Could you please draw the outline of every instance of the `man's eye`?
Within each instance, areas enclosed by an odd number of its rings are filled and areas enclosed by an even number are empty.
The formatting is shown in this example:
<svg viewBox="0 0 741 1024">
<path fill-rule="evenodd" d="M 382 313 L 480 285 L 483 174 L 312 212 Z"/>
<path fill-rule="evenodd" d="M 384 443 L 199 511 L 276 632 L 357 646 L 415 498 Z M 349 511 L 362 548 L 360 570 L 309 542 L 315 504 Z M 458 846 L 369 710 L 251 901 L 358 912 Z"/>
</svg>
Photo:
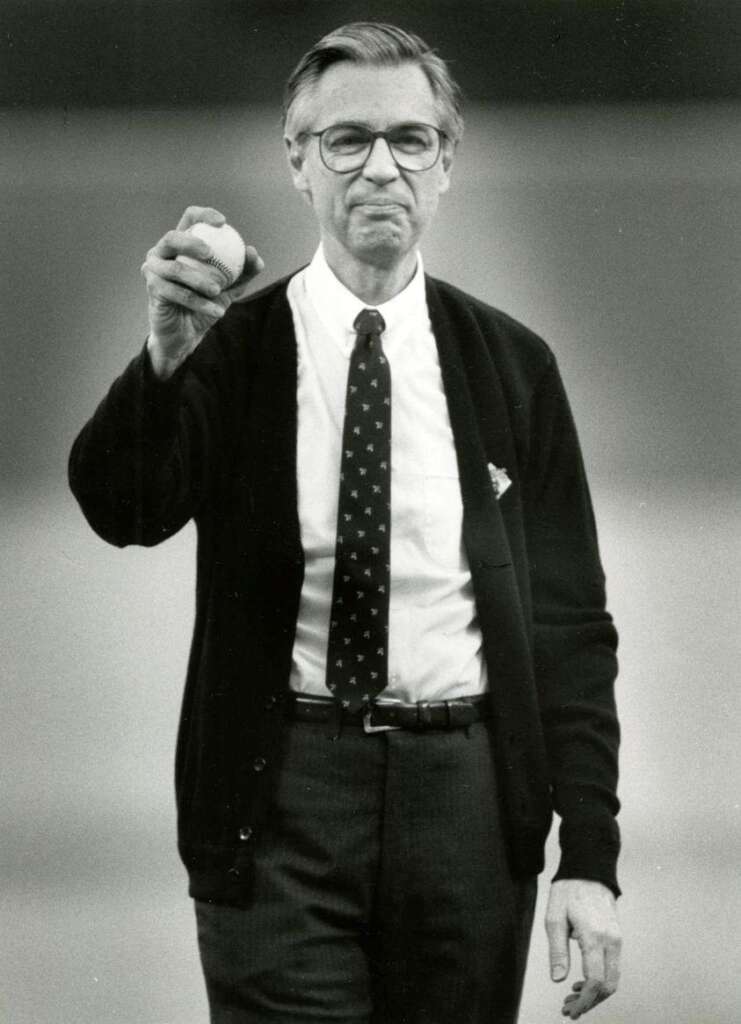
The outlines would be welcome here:
<svg viewBox="0 0 741 1024">
<path fill-rule="evenodd" d="M 393 144 L 408 153 L 417 153 L 429 148 L 432 144 L 431 133 L 423 127 L 406 126 L 393 133 Z"/>
<path fill-rule="evenodd" d="M 332 131 L 325 136 L 325 144 L 333 151 L 342 151 L 346 152 L 361 149 L 367 144 L 367 135 L 358 129 L 350 128 L 343 128 Z"/>
</svg>

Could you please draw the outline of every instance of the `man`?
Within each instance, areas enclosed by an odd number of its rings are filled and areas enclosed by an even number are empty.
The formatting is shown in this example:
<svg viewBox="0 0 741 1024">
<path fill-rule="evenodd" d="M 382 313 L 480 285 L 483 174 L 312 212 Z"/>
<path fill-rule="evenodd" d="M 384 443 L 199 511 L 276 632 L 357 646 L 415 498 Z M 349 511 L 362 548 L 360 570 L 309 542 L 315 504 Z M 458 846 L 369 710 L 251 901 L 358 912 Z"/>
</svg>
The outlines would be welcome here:
<svg viewBox="0 0 741 1024">
<path fill-rule="evenodd" d="M 462 125 L 458 92 L 444 64 L 421 40 L 392 26 L 358 22 L 326 36 L 298 63 L 286 91 L 285 136 L 292 181 L 316 214 L 322 243 L 309 266 L 246 300 L 246 290 L 263 263 L 252 247 L 242 280 L 221 293 L 209 275 L 209 247 L 186 230 L 194 221 L 224 222 L 217 210 L 192 207 L 148 254 L 143 269 L 149 293 L 150 337 L 78 437 L 71 456 L 71 485 L 93 527 L 112 544 L 158 544 L 194 517 L 198 530 L 197 608 L 178 744 L 176 776 L 180 852 L 189 871 L 212 1022 L 511 1022 L 517 1017 L 538 874 L 553 807 L 561 816 L 562 858 L 546 911 L 552 978 L 561 981 L 569 972 L 569 938 L 580 944 L 584 977 L 564 1000 L 563 1013 L 574 1020 L 616 989 L 618 975 L 616 779 L 618 732 L 613 696 L 616 636 L 604 603 L 604 583 L 586 480 L 567 403 L 551 351 L 527 329 L 468 295 L 424 275 L 417 244 L 447 187 Z"/>
</svg>

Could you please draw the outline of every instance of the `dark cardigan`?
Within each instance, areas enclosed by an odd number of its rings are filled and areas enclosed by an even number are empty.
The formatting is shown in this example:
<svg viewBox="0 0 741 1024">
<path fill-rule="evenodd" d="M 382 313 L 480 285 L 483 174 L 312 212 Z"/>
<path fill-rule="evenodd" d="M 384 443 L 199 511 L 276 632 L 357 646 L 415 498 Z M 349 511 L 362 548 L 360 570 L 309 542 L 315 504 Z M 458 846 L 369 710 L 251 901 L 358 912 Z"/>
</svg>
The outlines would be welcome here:
<svg viewBox="0 0 741 1024">
<path fill-rule="evenodd" d="M 75 441 L 70 458 L 70 484 L 91 526 L 114 545 L 160 543 L 194 517 L 198 535 L 195 625 L 181 715 L 176 762 L 179 845 L 194 897 L 238 904 L 249 898 L 252 857 L 280 766 L 281 702 L 287 688 L 304 564 L 297 503 L 297 350 L 285 279 L 232 308 L 168 382 L 155 379 L 145 350 L 134 358 Z M 542 871 L 544 845 L 554 808 L 561 817 L 561 863 L 556 876 L 600 880 L 618 894 L 615 868 L 619 846 L 616 787 L 619 732 L 613 695 L 617 638 L 608 612 L 593 515 L 577 437 L 554 357 L 544 342 L 514 320 L 441 281 L 427 277 L 427 301 L 437 344 L 458 460 L 464 510 L 463 539 L 469 561 L 490 684 L 498 777 L 505 807 L 512 872 L 522 877 Z M 505 469 L 514 484 L 496 499 L 486 463 Z"/>
</svg>

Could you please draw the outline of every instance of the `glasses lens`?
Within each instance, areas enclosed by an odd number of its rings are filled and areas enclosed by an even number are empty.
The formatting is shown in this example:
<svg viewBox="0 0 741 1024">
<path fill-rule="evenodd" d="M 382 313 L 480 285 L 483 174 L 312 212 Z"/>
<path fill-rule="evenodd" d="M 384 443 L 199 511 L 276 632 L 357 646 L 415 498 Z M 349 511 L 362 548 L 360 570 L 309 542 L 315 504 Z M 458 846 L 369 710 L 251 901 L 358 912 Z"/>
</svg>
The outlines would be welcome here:
<svg viewBox="0 0 741 1024">
<path fill-rule="evenodd" d="M 323 158 L 326 164 L 330 169 L 340 172 L 355 169 L 363 164 L 371 147 L 373 139 L 371 133 L 361 126 L 346 124 L 338 124 L 325 130 L 321 137 L 321 149 Z"/>
<path fill-rule="evenodd" d="M 320 142 L 322 157 L 327 167 L 339 173 L 359 169 L 367 160 L 374 142 L 374 135 L 367 127 L 351 124 L 337 124 L 322 131 Z M 400 125 L 391 129 L 386 136 L 393 157 L 401 168 L 414 171 L 430 169 L 437 160 L 441 144 L 439 131 L 431 126 L 413 123 Z"/>
<path fill-rule="evenodd" d="M 393 129 L 388 136 L 391 151 L 398 164 L 403 168 L 410 170 L 424 170 L 429 168 L 436 162 L 439 152 L 440 138 L 436 129 L 431 126 L 420 124 L 406 124 Z"/>
</svg>

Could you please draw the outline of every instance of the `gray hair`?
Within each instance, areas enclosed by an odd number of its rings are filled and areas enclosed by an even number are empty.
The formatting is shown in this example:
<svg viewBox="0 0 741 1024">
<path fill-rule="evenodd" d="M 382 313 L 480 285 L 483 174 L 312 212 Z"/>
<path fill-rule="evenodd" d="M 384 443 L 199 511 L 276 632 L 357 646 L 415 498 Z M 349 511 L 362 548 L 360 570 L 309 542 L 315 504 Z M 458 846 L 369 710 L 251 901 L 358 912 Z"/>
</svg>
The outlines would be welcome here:
<svg viewBox="0 0 741 1024">
<path fill-rule="evenodd" d="M 420 37 L 389 24 L 369 22 L 353 22 L 337 29 L 324 36 L 303 56 L 288 79 L 284 92 L 283 111 L 284 130 L 295 117 L 294 105 L 311 90 L 325 70 L 333 64 L 345 61 L 365 66 L 394 67 L 407 63 L 417 64 L 426 76 L 441 112 L 442 128 L 455 145 L 459 142 L 463 133 L 462 95 L 445 62 Z"/>
</svg>

